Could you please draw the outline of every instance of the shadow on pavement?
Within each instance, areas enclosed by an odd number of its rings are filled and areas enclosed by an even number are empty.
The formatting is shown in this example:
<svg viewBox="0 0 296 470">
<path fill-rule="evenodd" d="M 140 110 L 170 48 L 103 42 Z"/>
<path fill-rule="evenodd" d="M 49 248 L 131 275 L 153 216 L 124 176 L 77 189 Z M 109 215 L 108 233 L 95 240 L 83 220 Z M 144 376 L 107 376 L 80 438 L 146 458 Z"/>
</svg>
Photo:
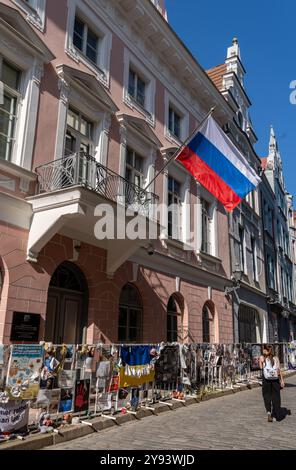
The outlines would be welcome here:
<svg viewBox="0 0 296 470">
<path fill-rule="evenodd" d="M 282 407 L 281 410 L 281 416 L 279 421 L 283 421 L 287 416 L 291 416 L 292 415 L 291 410 L 284 407 Z"/>
</svg>

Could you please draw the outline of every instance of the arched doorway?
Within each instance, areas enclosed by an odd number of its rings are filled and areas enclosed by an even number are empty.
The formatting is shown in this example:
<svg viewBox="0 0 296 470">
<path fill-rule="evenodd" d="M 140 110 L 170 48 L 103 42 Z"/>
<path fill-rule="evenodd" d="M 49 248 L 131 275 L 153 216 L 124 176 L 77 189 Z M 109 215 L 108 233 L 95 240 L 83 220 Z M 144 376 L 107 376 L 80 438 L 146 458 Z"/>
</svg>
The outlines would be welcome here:
<svg viewBox="0 0 296 470">
<path fill-rule="evenodd" d="M 183 306 L 180 306 L 180 302 L 179 302 L 174 294 L 169 298 L 167 309 L 167 342 L 173 342 L 182 341 L 184 332 L 183 331 Z"/>
<path fill-rule="evenodd" d="M 88 310 L 88 292 L 87 283 L 83 274 L 77 266 L 69 262 L 63 262 L 56 270 L 53 275 L 49 286 L 48 295 L 47 310 L 45 326 L 45 341 L 49 341 L 58 344 L 66 343 L 67 344 L 78 344 L 86 341 L 87 318 Z"/>
<path fill-rule="evenodd" d="M 143 308 L 141 296 L 137 288 L 128 282 L 123 288 L 121 292 L 119 303 L 118 337 L 118 341 L 122 343 L 134 343 L 142 341 L 142 324 Z"/>
</svg>

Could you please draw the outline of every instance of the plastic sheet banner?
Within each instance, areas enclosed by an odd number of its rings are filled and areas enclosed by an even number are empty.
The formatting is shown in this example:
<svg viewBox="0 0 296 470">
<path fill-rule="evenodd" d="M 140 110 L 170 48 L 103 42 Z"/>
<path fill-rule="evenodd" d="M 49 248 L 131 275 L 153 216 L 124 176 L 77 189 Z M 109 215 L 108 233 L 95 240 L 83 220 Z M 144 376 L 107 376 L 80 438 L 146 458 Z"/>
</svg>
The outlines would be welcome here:
<svg viewBox="0 0 296 470">
<path fill-rule="evenodd" d="M 6 388 L 11 397 L 15 399 L 22 399 L 29 400 L 37 398 L 39 390 L 40 372 L 43 360 L 44 350 L 42 346 L 36 345 L 13 345 L 12 347 L 7 376 Z"/>
<path fill-rule="evenodd" d="M 2 405 L 0 402 L 0 432 L 5 433 L 11 433 L 22 430 L 28 426 L 29 414 L 29 401 L 11 401 Z"/>
</svg>

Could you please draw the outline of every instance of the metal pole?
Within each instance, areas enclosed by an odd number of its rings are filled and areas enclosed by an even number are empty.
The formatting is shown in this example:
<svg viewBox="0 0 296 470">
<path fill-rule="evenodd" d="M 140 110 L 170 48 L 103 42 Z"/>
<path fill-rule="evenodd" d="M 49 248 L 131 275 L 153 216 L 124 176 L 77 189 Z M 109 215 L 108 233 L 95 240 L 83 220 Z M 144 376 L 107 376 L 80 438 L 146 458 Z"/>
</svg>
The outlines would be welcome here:
<svg viewBox="0 0 296 470">
<path fill-rule="evenodd" d="M 173 159 L 176 159 L 178 155 L 181 151 L 187 144 L 192 138 L 195 134 L 202 126 L 205 122 L 213 113 L 216 107 L 212 107 L 205 117 L 201 122 L 194 130 L 186 140 L 182 143 L 180 147 L 168 160 L 165 164 L 157 173 L 144 189 L 144 191 L 148 191 L 147 190 L 151 185 L 158 177 L 170 163 Z"/>
</svg>

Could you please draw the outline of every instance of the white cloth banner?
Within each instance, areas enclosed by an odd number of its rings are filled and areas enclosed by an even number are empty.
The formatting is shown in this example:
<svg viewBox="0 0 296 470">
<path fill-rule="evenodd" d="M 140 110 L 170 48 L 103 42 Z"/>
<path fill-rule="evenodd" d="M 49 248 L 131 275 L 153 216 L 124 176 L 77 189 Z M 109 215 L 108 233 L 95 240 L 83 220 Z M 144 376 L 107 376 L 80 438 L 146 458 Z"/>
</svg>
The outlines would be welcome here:
<svg viewBox="0 0 296 470">
<path fill-rule="evenodd" d="M 29 401 L 10 401 L 4 404 L 0 404 L 0 432 L 14 432 L 20 430 L 28 425 L 29 415 Z"/>
</svg>

